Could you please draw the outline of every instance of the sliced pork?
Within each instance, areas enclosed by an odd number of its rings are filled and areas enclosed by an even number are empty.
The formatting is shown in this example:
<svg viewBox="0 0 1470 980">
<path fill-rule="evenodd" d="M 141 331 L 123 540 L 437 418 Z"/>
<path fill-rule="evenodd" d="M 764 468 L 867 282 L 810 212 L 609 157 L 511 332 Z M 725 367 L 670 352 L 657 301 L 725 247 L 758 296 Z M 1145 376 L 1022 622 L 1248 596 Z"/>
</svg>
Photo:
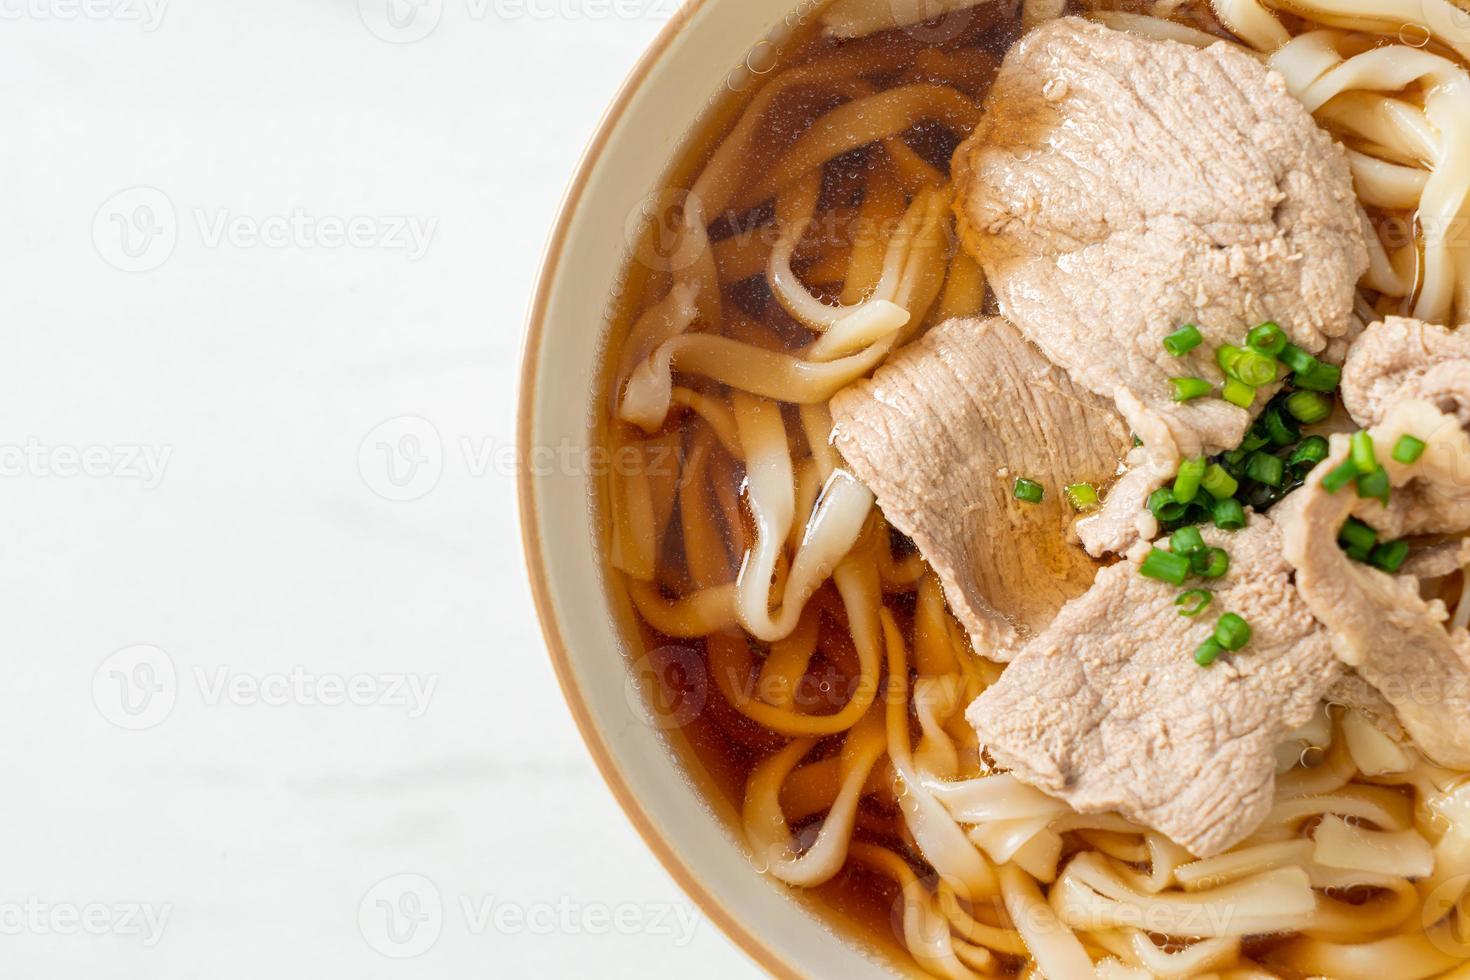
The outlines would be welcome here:
<svg viewBox="0 0 1470 980">
<path fill-rule="evenodd" d="M 1446 413 L 1457 416 L 1462 425 L 1470 426 L 1470 333 L 1407 318 L 1391 317 L 1370 326 L 1351 347 L 1345 364 L 1341 390 L 1344 405 L 1359 425 L 1370 426 L 1382 422 L 1390 406 L 1412 397 L 1429 401 Z"/>
<path fill-rule="evenodd" d="M 1196 619 L 1183 616 L 1175 602 L 1180 590 L 1141 575 L 1139 561 L 1126 561 L 1103 570 L 1087 594 L 1066 606 L 1047 630 L 1026 645 L 997 682 L 970 705 L 967 717 L 993 758 L 1024 781 L 1087 813 L 1116 811 L 1163 832 L 1198 856 L 1216 854 L 1251 834 L 1272 806 L 1276 744 L 1311 717 L 1320 699 L 1341 673 L 1326 635 L 1291 588 L 1291 570 L 1282 557 L 1280 533 L 1268 518 L 1256 516 L 1245 530 L 1232 534 L 1207 529 L 1207 543 L 1229 549 L 1232 570 L 1215 585 L 1215 602 Z M 1255 633 L 1250 645 L 1204 669 L 1191 656 L 1227 610 L 1245 617 Z"/>
<path fill-rule="evenodd" d="M 953 611 L 967 629 L 979 654 L 1008 661 L 1022 638 L 1045 627 L 1064 603 L 1088 590 L 1097 566 L 1066 534 L 1075 514 L 1064 498 L 1063 486 L 1079 483 L 1101 485 L 1112 478 L 1128 446 L 1129 432 L 1107 402 L 1077 387 L 1005 320 L 954 320 L 937 327 L 899 353 L 870 380 L 853 385 L 832 399 L 835 443 L 853 470 L 869 486 L 890 523 L 911 538 L 940 578 Z M 1016 500 L 1013 491 L 1017 477 L 1042 483 L 1047 495 L 1040 505 Z"/>
<path fill-rule="evenodd" d="M 1390 530 L 1385 537 L 1396 537 L 1406 524 L 1425 524 L 1437 516 L 1439 532 L 1470 530 L 1470 513 L 1444 507 L 1444 501 L 1462 500 L 1470 491 L 1470 439 L 1457 421 L 1426 401 L 1408 400 L 1391 407 L 1384 421 L 1372 431 L 1394 488 L 1393 507 L 1359 499 L 1350 487 L 1331 494 L 1322 484 L 1323 477 L 1350 456 L 1347 437 L 1334 437 L 1332 454 L 1277 511 L 1283 529 L 1286 557 L 1296 569 L 1297 591 L 1332 634 L 1335 653 L 1392 704 L 1401 724 L 1429 759 L 1454 768 L 1470 768 L 1470 631 L 1446 627 L 1448 612 L 1442 601 L 1421 599 L 1419 580 L 1411 574 L 1391 575 L 1350 558 L 1338 544 L 1339 531 L 1351 516 Z M 1427 442 L 1423 456 L 1411 466 L 1395 462 L 1388 451 L 1406 434 Z M 1458 528 L 1447 526 L 1456 519 L 1466 520 Z"/>
<path fill-rule="evenodd" d="M 1070 17 L 1039 27 L 1011 48 L 990 91 L 984 121 L 955 155 L 956 207 L 965 244 L 983 265 L 1005 315 L 1082 387 L 1117 402 L 1136 432 L 1162 421 L 1170 439 L 1150 443 L 1150 473 L 1138 479 L 1152 488 L 1162 484 L 1178 459 L 1235 448 L 1251 421 L 1250 413 L 1214 397 L 1174 404 L 1169 378 L 1189 375 L 1222 382 L 1212 354 L 1220 344 L 1240 344 L 1249 328 L 1274 319 L 1297 345 L 1315 354 L 1349 330 L 1356 282 L 1369 263 L 1346 156 L 1287 91 L 1283 79 L 1248 54 L 1223 43 L 1204 49 L 1120 32 Z M 1111 513 L 1082 532 L 1091 551 L 1118 550 L 1155 528 Z M 1205 342 L 1184 358 L 1171 357 L 1161 341 L 1185 324 L 1197 324 Z"/>
</svg>

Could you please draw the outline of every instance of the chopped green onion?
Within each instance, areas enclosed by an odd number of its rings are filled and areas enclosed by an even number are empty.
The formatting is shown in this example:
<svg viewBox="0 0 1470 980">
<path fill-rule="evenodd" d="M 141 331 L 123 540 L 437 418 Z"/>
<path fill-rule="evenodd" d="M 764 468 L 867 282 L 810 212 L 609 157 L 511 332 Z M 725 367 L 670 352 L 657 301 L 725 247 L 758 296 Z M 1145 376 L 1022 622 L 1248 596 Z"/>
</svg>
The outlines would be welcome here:
<svg viewBox="0 0 1470 980">
<path fill-rule="evenodd" d="M 1222 577 L 1229 571 L 1230 561 L 1228 553 L 1219 548 L 1208 548 L 1201 552 L 1197 552 L 1190 556 L 1191 569 L 1195 574 L 1208 579 L 1217 579 Z"/>
<path fill-rule="evenodd" d="M 1220 617 L 1215 627 L 1214 638 L 1225 650 L 1234 651 L 1240 650 L 1250 642 L 1252 635 L 1252 631 L 1247 621 L 1237 613 L 1226 613 Z"/>
<path fill-rule="evenodd" d="M 1286 411 L 1294 418 L 1303 424 L 1310 425 L 1324 421 L 1331 416 L 1333 410 L 1332 401 L 1316 391 L 1295 391 L 1285 400 Z"/>
<path fill-rule="evenodd" d="M 1176 521 L 1184 517 L 1187 510 L 1187 505 L 1179 503 L 1174 496 L 1173 490 L 1167 486 L 1153 492 L 1148 500 L 1148 509 L 1158 519 L 1165 522 Z"/>
<path fill-rule="evenodd" d="M 1190 575 L 1190 559 L 1182 555 L 1176 555 L 1155 547 L 1145 559 L 1140 570 L 1143 576 L 1177 586 L 1183 585 Z"/>
<path fill-rule="evenodd" d="M 1279 369 L 1279 365 L 1275 358 L 1255 351 L 1245 351 L 1237 358 L 1234 364 L 1233 376 L 1242 382 L 1253 387 L 1259 387 L 1276 382 Z"/>
<path fill-rule="evenodd" d="M 1190 619 L 1199 615 L 1212 604 L 1214 597 L 1213 593 L 1204 589 L 1195 589 L 1182 593 L 1176 600 L 1174 605 L 1184 607 L 1179 614 Z"/>
<path fill-rule="evenodd" d="M 1194 661 L 1201 667 L 1210 667 L 1225 652 L 1223 647 L 1212 637 L 1199 647 L 1194 654 Z"/>
<path fill-rule="evenodd" d="M 1171 552 L 1177 555 L 1190 556 L 1206 548 L 1206 544 L 1198 527 L 1188 526 L 1175 531 L 1170 540 Z"/>
<path fill-rule="evenodd" d="M 1245 437 L 1239 449 L 1246 454 L 1263 448 L 1270 444 L 1269 438 L 1259 433 L 1253 428 Z"/>
<path fill-rule="evenodd" d="M 1418 462 L 1428 447 L 1425 442 L 1411 435 L 1404 435 L 1397 442 L 1392 454 L 1394 460 L 1402 464 L 1409 465 Z"/>
<path fill-rule="evenodd" d="M 1239 501 L 1231 498 L 1214 501 L 1212 508 L 1212 516 L 1216 526 L 1222 530 L 1232 531 L 1242 529 L 1246 526 L 1247 520 L 1244 508 Z"/>
<path fill-rule="evenodd" d="M 1288 460 L 1289 464 L 1294 467 L 1304 467 L 1310 469 L 1325 460 L 1329 454 L 1330 449 L 1328 441 L 1324 437 L 1318 436 L 1312 436 L 1302 441 L 1292 453 Z"/>
<path fill-rule="evenodd" d="M 1186 402 L 1210 395 L 1213 391 L 1213 386 L 1207 381 L 1195 377 L 1171 378 L 1170 383 L 1174 389 L 1174 402 Z"/>
<path fill-rule="evenodd" d="M 1294 384 L 1299 388 L 1317 392 L 1330 393 L 1336 391 L 1341 382 L 1342 368 L 1336 365 L 1319 362 L 1307 371 L 1294 373 L 1293 380 Z"/>
<path fill-rule="evenodd" d="M 1267 321 L 1250 331 L 1247 340 L 1248 346 L 1258 352 L 1275 357 L 1284 351 L 1288 343 L 1288 339 L 1284 331 L 1275 322 Z"/>
<path fill-rule="evenodd" d="M 1357 493 L 1360 498 L 1381 500 L 1385 505 L 1389 502 L 1391 491 L 1391 484 L 1386 470 L 1381 466 L 1371 472 L 1360 475 L 1357 479 Z"/>
<path fill-rule="evenodd" d="M 1038 504 L 1044 500 L 1045 490 L 1041 484 L 1026 478 L 1018 478 L 1015 483 L 1013 492 L 1016 499 L 1029 503 Z"/>
<path fill-rule="evenodd" d="M 1282 412 L 1275 408 L 1270 408 L 1264 415 L 1261 423 L 1272 444 L 1279 448 L 1290 446 L 1298 442 L 1301 437 L 1301 432 Z"/>
<path fill-rule="evenodd" d="M 1206 492 L 1217 501 L 1224 500 L 1234 497 L 1239 489 L 1239 482 L 1227 472 L 1219 463 L 1209 465 L 1202 480 L 1201 485 Z"/>
<path fill-rule="evenodd" d="M 1227 377 L 1235 377 L 1235 368 L 1241 357 L 1247 353 L 1244 349 L 1226 344 L 1217 348 L 1215 354 L 1217 364 Z"/>
<path fill-rule="evenodd" d="M 1207 469 L 1207 461 L 1202 457 L 1184 462 L 1181 466 L 1173 488 L 1174 499 L 1178 502 L 1184 504 L 1192 503 L 1197 496 Z"/>
<path fill-rule="evenodd" d="M 1097 507 L 1100 503 L 1100 498 L 1096 488 L 1089 484 L 1074 484 L 1066 486 L 1064 492 L 1074 509 L 1084 511 Z"/>
<path fill-rule="evenodd" d="M 1378 541 L 1378 532 L 1371 527 L 1355 518 L 1350 518 L 1344 525 L 1339 534 L 1339 541 L 1355 558 L 1359 553 L 1363 556 L 1360 560 L 1366 561 Z"/>
<path fill-rule="evenodd" d="M 1222 397 L 1228 402 L 1242 408 L 1250 408 L 1254 402 L 1256 394 L 1255 388 L 1235 378 L 1231 377 L 1227 379 L 1222 391 Z"/>
<path fill-rule="evenodd" d="M 1308 372 L 1321 362 L 1313 356 L 1295 345 L 1288 344 L 1278 356 L 1281 361 L 1292 371 L 1299 374 Z"/>
<path fill-rule="evenodd" d="M 1165 337 L 1163 341 L 1163 346 L 1169 354 L 1175 357 L 1182 357 L 1200 345 L 1204 339 L 1195 325 L 1190 324 Z"/>
<path fill-rule="evenodd" d="M 1285 481 L 1285 465 L 1280 458 L 1261 452 L 1257 452 L 1248 459 L 1246 466 L 1246 472 L 1249 478 L 1257 482 L 1272 487 L 1281 487 Z"/>
<path fill-rule="evenodd" d="M 1410 544 L 1406 541 L 1401 540 L 1379 545 L 1373 549 L 1370 559 L 1370 563 L 1381 570 L 1393 574 L 1397 573 L 1403 566 L 1410 554 Z"/>
<path fill-rule="evenodd" d="M 1359 474 L 1359 470 L 1354 462 L 1350 459 L 1328 473 L 1322 482 L 1322 487 L 1330 493 L 1336 493 L 1355 480 Z"/>
<path fill-rule="evenodd" d="M 1366 431 L 1360 431 L 1353 434 L 1351 441 L 1351 458 L 1359 473 L 1367 474 L 1378 468 L 1378 463 L 1373 439 L 1370 433 Z"/>
</svg>

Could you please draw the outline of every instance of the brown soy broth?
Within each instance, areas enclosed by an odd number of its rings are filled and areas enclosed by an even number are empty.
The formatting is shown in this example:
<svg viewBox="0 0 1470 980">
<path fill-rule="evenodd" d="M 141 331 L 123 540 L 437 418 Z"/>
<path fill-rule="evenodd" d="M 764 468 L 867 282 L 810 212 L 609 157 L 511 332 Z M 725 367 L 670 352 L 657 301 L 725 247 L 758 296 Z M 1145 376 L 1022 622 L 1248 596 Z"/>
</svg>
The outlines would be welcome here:
<svg viewBox="0 0 1470 980">
<path fill-rule="evenodd" d="M 627 595 L 614 595 L 623 609 L 636 670 L 657 686 L 644 689 L 653 716 L 678 722 L 667 730 L 672 749 L 726 815 L 738 815 L 748 777 L 758 763 L 788 742 L 729 706 L 709 673 L 707 641 L 664 636 L 638 617 Z M 773 73 L 840 51 L 869 52 L 886 70 L 866 78 L 874 90 L 931 79 L 941 58 L 962 66 L 977 101 L 1021 27 L 1004 4 L 975 7 L 972 21 L 959 36 L 923 27 L 844 42 L 821 36 L 814 20 L 790 38 Z M 888 953 L 900 969 L 914 969 L 900 943 L 899 890 L 891 880 L 850 863 L 834 879 L 805 893 L 852 927 L 863 941 Z M 747 343 L 788 352 L 801 349 L 815 338 L 780 306 L 760 273 L 723 287 L 724 333 Z M 719 538 L 699 544 L 685 540 L 677 503 L 659 550 L 658 583 L 670 599 L 692 588 L 691 568 L 739 567 L 744 547 L 755 536 L 742 507 L 735 522 L 725 518 Z M 857 680 L 857 664 L 845 623 L 829 612 L 822 615 L 820 643 L 795 700 L 801 710 L 820 715 L 840 710 Z M 655 264 L 632 261 L 614 293 L 599 405 L 612 406 L 616 393 L 611 390 L 623 340 L 640 314 L 670 288 L 670 276 Z M 715 100 L 668 170 L 662 187 L 688 188 L 760 88 L 753 84 L 746 92 L 726 92 Z M 864 180 L 877 155 L 864 146 L 834 159 L 824 169 L 819 214 L 836 213 L 837 220 L 819 231 L 840 242 L 862 202 Z M 778 99 L 767 116 L 769 123 L 749 163 L 749 180 L 769 166 L 818 116 L 834 107 L 831 99 L 797 93 Z M 944 174 L 963 134 L 926 122 L 899 137 L 921 159 Z M 861 806 L 859 836 L 910 855 L 922 874 L 922 863 L 901 837 L 899 814 L 866 797 Z M 754 231 L 772 234 L 773 202 L 765 201 L 743 211 L 709 216 L 712 245 Z M 722 513 L 718 500 L 740 499 L 744 475 L 738 463 L 709 466 L 715 512 Z M 843 282 L 817 274 L 816 257 L 798 250 L 794 270 L 817 295 L 835 300 Z M 678 441 L 680 466 L 689 460 L 695 442 L 688 414 L 673 412 L 658 436 L 671 435 Z M 907 632 L 912 620 L 912 592 L 885 599 Z M 616 448 L 615 425 L 605 407 L 595 421 L 598 442 Z M 828 581 L 811 602 L 830 611 L 842 608 L 834 586 Z M 723 388 L 701 377 L 680 377 L 680 384 L 699 392 L 722 393 Z M 846 734 L 820 740 L 811 758 L 837 753 Z M 610 489 L 602 487 L 604 541 L 610 541 Z M 657 250 L 653 225 L 634 248 Z M 787 432 L 801 434 L 800 421 L 788 406 Z M 895 536 L 895 560 L 913 548 Z M 621 592 L 622 574 L 609 568 L 607 580 Z M 793 823 L 797 834 L 819 822 L 814 818 Z M 654 217 L 664 230 L 677 224 L 667 214 Z M 756 648 L 751 662 L 757 669 L 764 652 Z M 794 459 L 810 455 L 804 445 L 797 445 Z M 755 670 L 736 683 L 755 684 Z"/>
</svg>

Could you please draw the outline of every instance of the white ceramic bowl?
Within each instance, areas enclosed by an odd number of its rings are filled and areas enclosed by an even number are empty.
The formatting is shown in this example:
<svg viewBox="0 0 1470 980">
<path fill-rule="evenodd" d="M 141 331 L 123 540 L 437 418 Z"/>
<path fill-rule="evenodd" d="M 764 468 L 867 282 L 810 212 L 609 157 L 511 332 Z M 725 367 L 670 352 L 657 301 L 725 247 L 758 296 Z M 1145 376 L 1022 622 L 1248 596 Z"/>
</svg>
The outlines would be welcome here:
<svg viewBox="0 0 1470 980">
<path fill-rule="evenodd" d="M 628 250 L 624 226 L 643 200 L 659 189 L 662 173 L 735 70 L 748 62 L 761 71 L 768 38 L 779 37 L 784 25 L 815 12 L 815 5 L 794 0 L 690 0 L 639 62 L 604 118 L 577 172 L 550 241 L 530 315 L 520 394 L 520 509 L 530 579 L 549 650 L 572 712 L 606 781 L 649 846 L 704 913 L 768 970 L 778 976 L 889 978 L 901 971 L 892 955 L 819 914 L 811 902 L 755 870 L 736 831 L 735 812 L 701 787 L 701 775 L 675 733 L 647 724 L 629 671 L 636 656 L 624 639 L 622 600 L 610 598 L 604 578 L 592 466 L 538 465 L 538 460 L 588 460 L 610 293 Z"/>
</svg>

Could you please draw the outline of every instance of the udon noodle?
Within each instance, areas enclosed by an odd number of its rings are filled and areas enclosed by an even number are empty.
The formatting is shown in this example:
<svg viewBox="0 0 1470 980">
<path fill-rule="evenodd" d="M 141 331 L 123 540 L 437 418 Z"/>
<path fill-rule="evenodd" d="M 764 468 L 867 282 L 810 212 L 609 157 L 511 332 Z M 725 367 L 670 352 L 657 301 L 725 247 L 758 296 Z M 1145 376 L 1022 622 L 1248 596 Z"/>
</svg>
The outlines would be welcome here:
<svg viewBox="0 0 1470 980">
<path fill-rule="evenodd" d="M 1006 46 L 1026 27 L 1070 11 L 1049 0 L 943 5 L 959 29 L 888 30 L 848 2 L 835 39 L 810 29 L 788 39 L 776 70 L 748 78 L 715 143 L 686 160 L 687 192 L 674 193 L 655 260 L 631 268 L 610 359 L 608 443 L 632 464 L 609 479 L 610 561 L 641 618 L 649 647 L 677 643 L 696 651 L 711 683 L 706 754 L 727 756 L 753 862 L 783 882 L 815 889 L 841 881 L 883 897 L 894 914 L 878 917 L 923 971 L 939 977 L 1291 977 L 1384 978 L 1470 977 L 1470 785 L 1461 773 L 1438 769 L 1343 705 L 1329 704 L 1281 750 L 1274 810 L 1254 836 L 1222 855 L 1198 861 L 1162 835 L 1114 815 L 1082 815 L 992 766 L 962 711 L 1000 672 L 951 617 L 935 575 L 894 532 L 831 447 L 827 400 L 930 324 L 991 309 L 981 271 L 953 242 L 948 154 L 980 118 L 979 102 Z M 1465 226 L 1470 179 L 1470 14 L 1445 0 L 1217 0 L 1213 6 L 1167 0 L 1074 9 L 1115 28 L 1193 44 L 1236 43 L 1280 70 L 1290 90 L 1348 150 L 1373 259 L 1358 302 L 1362 317 L 1394 312 L 1454 325 L 1470 318 L 1470 232 Z M 1470 579 L 1459 572 L 1441 585 L 1459 597 Z"/>
</svg>

